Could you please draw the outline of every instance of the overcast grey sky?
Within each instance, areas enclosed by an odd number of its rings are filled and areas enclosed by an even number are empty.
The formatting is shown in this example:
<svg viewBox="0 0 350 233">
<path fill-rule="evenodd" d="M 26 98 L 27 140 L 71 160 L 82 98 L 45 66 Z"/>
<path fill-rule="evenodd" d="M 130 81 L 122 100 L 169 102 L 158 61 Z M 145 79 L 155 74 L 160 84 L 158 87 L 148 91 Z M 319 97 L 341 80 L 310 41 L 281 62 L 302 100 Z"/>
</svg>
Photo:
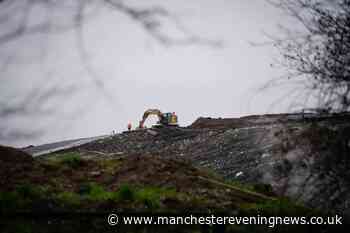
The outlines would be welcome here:
<svg viewBox="0 0 350 233">
<path fill-rule="evenodd" d="M 189 31 L 206 38 L 223 41 L 224 47 L 218 48 L 202 45 L 178 46 L 163 46 L 148 34 L 136 23 L 124 14 L 104 8 L 99 9 L 83 28 L 83 44 L 88 54 L 90 66 L 103 81 L 104 91 L 94 85 L 93 79 L 88 75 L 77 50 L 76 36 L 72 31 L 50 36 L 46 35 L 27 37 L 8 44 L 0 49 L 0 53 L 4 55 L 16 54 L 15 63 L 10 65 L 1 73 L 0 100 L 16 102 L 16 98 L 22 98 L 37 85 L 47 87 L 53 83 L 60 87 L 76 87 L 74 94 L 64 94 L 45 104 L 54 104 L 59 111 L 53 115 L 20 116 L 0 121 L 10 129 L 28 130 L 39 129 L 45 134 L 38 138 L 33 137 L 12 139 L 0 138 L 0 144 L 19 146 L 51 142 L 59 140 L 108 134 L 113 130 L 124 131 L 129 120 L 136 126 L 146 108 L 158 108 L 164 111 L 175 111 L 179 117 L 180 126 L 188 125 L 201 116 L 216 117 L 237 117 L 246 115 L 288 111 L 288 104 L 282 103 L 271 109 L 271 105 L 284 91 L 279 88 L 261 93 L 255 91 L 269 80 L 280 76 L 279 71 L 269 67 L 277 53 L 272 47 L 252 47 L 248 41 L 260 42 L 266 40 L 262 32 L 276 33 L 276 25 L 287 20 L 279 10 L 261 0 L 153 0 L 151 1 L 125 1 L 136 5 L 160 5 L 177 15 Z M 174 36 L 179 36 L 170 21 L 166 28 L 166 32 Z M 150 119 L 145 125 L 153 124 L 156 119 Z"/>
</svg>

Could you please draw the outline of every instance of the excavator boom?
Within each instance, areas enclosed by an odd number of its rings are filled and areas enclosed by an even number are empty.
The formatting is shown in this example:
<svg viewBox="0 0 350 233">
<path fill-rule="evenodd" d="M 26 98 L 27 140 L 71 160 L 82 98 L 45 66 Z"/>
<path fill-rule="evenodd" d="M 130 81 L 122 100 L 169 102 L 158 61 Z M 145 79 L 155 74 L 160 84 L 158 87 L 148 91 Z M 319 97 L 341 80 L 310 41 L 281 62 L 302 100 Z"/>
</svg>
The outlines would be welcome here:
<svg viewBox="0 0 350 233">
<path fill-rule="evenodd" d="M 139 128 L 144 128 L 144 124 L 149 115 L 155 115 L 158 117 L 159 121 L 158 123 L 162 125 L 168 126 L 170 125 L 177 126 L 177 121 L 178 123 L 177 117 L 175 113 L 162 113 L 160 110 L 156 109 L 149 109 L 144 112 L 141 122 L 140 120 Z"/>
</svg>

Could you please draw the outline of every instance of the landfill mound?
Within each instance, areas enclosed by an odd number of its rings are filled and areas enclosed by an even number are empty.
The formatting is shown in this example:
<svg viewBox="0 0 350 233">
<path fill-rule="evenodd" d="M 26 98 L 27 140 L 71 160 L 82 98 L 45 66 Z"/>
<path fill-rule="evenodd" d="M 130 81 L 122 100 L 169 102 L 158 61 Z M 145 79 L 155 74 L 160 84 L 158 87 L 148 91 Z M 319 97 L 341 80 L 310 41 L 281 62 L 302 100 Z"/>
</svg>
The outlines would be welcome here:
<svg viewBox="0 0 350 233">
<path fill-rule="evenodd" d="M 114 228 L 107 227 L 105 216 L 114 210 L 129 213 L 199 213 L 203 214 L 224 213 L 229 216 L 323 216 L 327 214 L 342 214 L 349 220 L 350 183 L 350 120 L 348 115 L 327 116 L 285 114 L 244 117 L 236 119 L 219 119 L 201 118 L 188 127 L 159 127 L 125 132 L 71 148 L 33 158 L 24 152 L 13 148 L 0 147 L 0 214 L 5 217 L 0 222 L 4 227 L 4 232 L 81 232 L 114 232 Z M 159 229 L 130 226 L 129 232 L 265 232 L 266 226 L 249 225 L 224 227 L 216 230 L 215 226 L 169 226 Z M 274 228 L 274 232 L 309 232 L 311 228 L 287 225 Z M 57 221 L 57 214 L 76 213 L 75 217 Z M 26 213 L 32 216 L 46 216 L 39 218 L 10 218 L 19 213 Z M 331 232 L 332 228 L 322 225 L 323 232 Z M 26 228 L 13 230 L 19 223 L 22 227 L 26 221 Z M 117 228 L 125 233 L 125 228 Z M 86 216 L 85 220 L 76 218 Z M 320 227 L 313 231 L 320 232 Z"/>
<path fill-rule="evenodd" d="M 164 157 L 179 157 L 192 162 L 198 167 L 211 169 L 223 176 L 226 180 L 237 181 L 250 185 L 261 184 L 271 185 L 274 192 L 279 195 L 288 197 L 306 204 L 308 206 L 328 210 L 335 210 L 345 214 L 349 214 L 350 188 L 349 157 L 350 135 L 350 114 L 328 115 L 304 114 L 270 114 L 272 115 L 250 116 L 241 118 L 223 119 L 200 118 L 188 127 L 162 128 L 155 128 L 126 132 L 71 149 L 85 155 L 99 158 L 108 157 L 121 157 L 133 154 L 147 154 L 160 155 Z"/>
</svg>

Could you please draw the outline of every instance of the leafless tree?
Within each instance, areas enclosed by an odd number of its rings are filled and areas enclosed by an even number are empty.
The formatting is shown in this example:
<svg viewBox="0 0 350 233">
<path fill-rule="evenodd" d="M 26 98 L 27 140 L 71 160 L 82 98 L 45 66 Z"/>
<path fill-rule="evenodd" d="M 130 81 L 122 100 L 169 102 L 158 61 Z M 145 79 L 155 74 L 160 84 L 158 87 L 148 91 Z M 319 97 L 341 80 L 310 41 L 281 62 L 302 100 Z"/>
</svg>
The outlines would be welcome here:
<svg viewBox="0 0 350 233">
<path fill-rule="evenodd" d="M 349 110 L 350 106 L 350 0 L 268 0 L 268 2 L 282 10 L 292 17 L 300 27 L 295 27 L 295 25 L 279 25 L 280 30 L 284 36 L 275 36 L 267 35 L 274 46 L 280 51 L 283 58 L 273 65 L 276 65 L 287 69 L 287 79 L 304 80 L 304 96 L 305 102 L 316 100 L 313 104 L 317 109 L 321 109 L 329 112 L 340 112 Z"/>
<path fill-rule="evenodd" d="M 131 4 L 127 1 L 117 0 L 38 0 L 0 0 L 0 50 L 14 43 L 22 43 L 24 39 L 40 35 L 47 35 L 54 36 L 68 31 L 75 33 L 77 40 L 77 44 L 76 48 L 81 60 L 81 64 L 87 72 L 89 77 L 101 94 L 106 96 L 108 100 L 112 98 L 108 93 L 104 86 L 104 78 L 96 72 L 90 63 L 88 52 L 83 42 L 83 27 L 86 22 L 93 20 L 100 8 L 109 9 L 110 12 L 116 11 L 127 16 L 144 30 L 149 35 L 162 46 L 181 46 L 195 44 L 215 47 L 220 46 L 220 41 L 207 39 L 193 33 L 187 29 L 185 24 L 169 9 L 159 6 L 155 6 L 145 3 L 139 5 Z M 46 104 L 51 100 L 58 96 L 67 95 L 77 92 L 77 88 L 73 86 L 62 87 L 54 82 L 49 82 L 49 77 L 45 77 L 46 81 L 41 85 L 35 86 L 27 93 L 10 101 L 8 100 L 12 98 L 0 99 L 0 139 L 13 140 L 20 138 L 36 137 L 42 133 L 42 129 L 29 132 L 12 128 L 7 124 L 7 120 L 17 116 L 30 117 L 46 114 L 54 114 L 58 107 Z M 16 65 L 16 51 L 11 51 L 6 55 L 4 54 L 0 55 L 0 73 L 12 65 Z M 165 29 L 169 24 L 177 30 L 178 35 L 169 35 Z M 4 76 L 0 78 L 2 83 L 6 83 Z"/>
</svg>

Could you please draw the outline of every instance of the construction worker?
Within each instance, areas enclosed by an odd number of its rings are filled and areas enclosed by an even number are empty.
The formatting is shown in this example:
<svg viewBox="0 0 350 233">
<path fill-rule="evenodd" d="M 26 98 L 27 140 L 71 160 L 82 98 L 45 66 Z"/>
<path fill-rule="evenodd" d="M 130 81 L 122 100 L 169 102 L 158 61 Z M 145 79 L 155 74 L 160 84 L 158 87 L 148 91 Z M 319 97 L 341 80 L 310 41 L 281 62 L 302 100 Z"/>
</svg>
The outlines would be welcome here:
<svg viewBox="0 0 350 233">
<path fill-rule="evenodd" d="M 128 131 L 131 131 L 132 127 L 132 125 L 129 121 L 127 128 L 128 128 Z"/>
</svg>

